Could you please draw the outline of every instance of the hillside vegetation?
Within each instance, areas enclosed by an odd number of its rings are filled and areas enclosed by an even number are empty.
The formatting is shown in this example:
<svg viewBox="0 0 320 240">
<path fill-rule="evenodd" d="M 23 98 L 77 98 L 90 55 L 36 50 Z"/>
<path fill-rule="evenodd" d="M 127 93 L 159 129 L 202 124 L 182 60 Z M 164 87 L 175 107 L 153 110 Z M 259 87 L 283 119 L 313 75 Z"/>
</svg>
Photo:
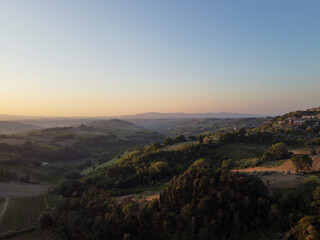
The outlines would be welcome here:
<svg viewBox="0 0 320 240">
<path fill-rule="evenodd" d="M 5 121 L 0 121 L 0 134 L 14 134 L 31 130 L 40 129 L 41 127 L 35 125 L 22 123 L 21 122 Z"/>
<path fill-rule="evenodd" d="M 279 126 L 278 117 L 269 122 L 247 128 L 213 131 L 197 135 L 179 135 L 163 137 L 153 132 L 116 120 L 107 123 L 102 121 L 76 127 L 49 129 L 28 133 L 35 148 L 47 147 L 58 148 L 68 147 L 87 154 L 82 165 L 65 174 L 51 193 L 61 197 L 61 202 L 57 209 L 45 213 L 40 222 L 43 228 L 56 234 L 63 239 L 191 239 L 317 239 L 320 233 L 318 229 L 320 203 L 319 148 L 319 126 L 287 125 Z M 45 166 L 24 166 L 38 171 L 59 162 L 53 161 Z M 74 161 L 70 159 L 63 162 Z"/>
<path fill-rule="evenodd" d="M 94 122 L 87 125 L 82 125 L 75 127 L 58 127 L 33 131 L 13 136 L 8 136 L 4 135 L 0 136 L 0 164 L 5 171 L 10 172 L 12 176 L 4 180 L 14 180 L 27 178 L 31 181 L 54 183 L 60 178 L 69 170 L 83 169 L 98 162 L 103 163 L 113 158 L 120 152 L 132 147 L 147 144 L 164 138 L 157 133 L 145 130 L 129 122 L 118 120 L 109 120 L 111 121 Z"/>
</svg>

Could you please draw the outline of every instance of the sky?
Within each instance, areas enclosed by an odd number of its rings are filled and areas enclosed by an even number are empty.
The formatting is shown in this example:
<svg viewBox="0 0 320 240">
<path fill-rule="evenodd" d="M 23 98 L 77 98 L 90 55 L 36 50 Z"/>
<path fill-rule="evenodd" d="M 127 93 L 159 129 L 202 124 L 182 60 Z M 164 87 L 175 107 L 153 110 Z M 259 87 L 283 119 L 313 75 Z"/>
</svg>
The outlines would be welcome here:
<svg viewBox="0 0 320 240">
<path fill-rule="evenodd" d="M 320 1 L 272 0 L 236 0 L 216 1 L 162 0 L 85 1 L 45 0 L 0 0 L 0 114 L 47 116 L 111 116 L 149 112 L 187 112 L 191 113 L 212 112 L 230 112 L 275 115 L 320 105 Z"/>
</svg>

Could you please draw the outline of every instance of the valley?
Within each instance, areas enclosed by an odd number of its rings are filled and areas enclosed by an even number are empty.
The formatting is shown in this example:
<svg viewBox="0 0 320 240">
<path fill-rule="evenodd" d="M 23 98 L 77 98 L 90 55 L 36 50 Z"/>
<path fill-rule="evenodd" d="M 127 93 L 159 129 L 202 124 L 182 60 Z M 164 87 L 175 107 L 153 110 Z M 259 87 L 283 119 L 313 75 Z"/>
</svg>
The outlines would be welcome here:
<svg viewBox="0 0 320 240">
<path fill-rule="evenodd" d="M 0 6 L 0 240 L 320 240 L 320 26 L 320 0 L 200 1 L 165 0 L 159 1 L 131 1 L 100 0 L 84 1 L 2 0 Z"/>
<path fill-rule="evenodd" d="M 187 221 L 195 216 L 202 229 L 197 228 L 194 234 L 201 235 L 201 231 L 208 231 L 218 237 L 245 239 L 244 235 L 266 239 L 281 239 L 280 235 L 298 222 L 301 214 L 308 214 L 312 207 L 291 212 L 293 219 L 292 225 L 288 222 L 275 231 L 267 220 L 273 215 L 272 208 L 277 208 L 279 221 L 287 221 L 286 210 L 282 209 L 282 201 L 299 201 L 302 193 L 308 196 L 308 202 L 312 201 L 312 194 L 320 183 L 320 147 L 317 143 L 320 129 L 304 130 L 310 126 L 278 126 L 273 119 L 246 119 L 209 119 L 176 121 L 174 125 L 172 120 L 143 120 L 144 123 L 154 121 L 152 129 L 122 120 L 101 120 L 73 126 L 38 129 L 0 137 L 0 161 L 1 165 L 0 200 L 1 217 L 0 224 L 0 237 L 14 239 L 25 236 L 59 239 L 92 239 L 94 235 L 99 234 L 114 239 L 119 239 L 127 234 L 136 239 L 147 239 L 151 233 L 155 239 L 164 239 L 175 231 L 174 235 L 187 237 L 193 235 Z M 250 234 L 235 230 L 227 233 L 224 229 L 228 228 L 219 216 L 223 211 L 223 216 L 233 219 L 233 228 L 246 225 Z M 250 212 L 250 217 L 259 219 L 260 223 L 249 223 L 245 211 L 249 207 L 244 199 L 250 199 L 250 207 L 255 207 L 257 212 Z M 300 169 L 295 160 L 300 156 L 309 156 L 311 164 Z M 115 223 L 126 219 L 119 232 L 111 230 Z M 159 122 L 164 125 L 171 121 L 169 128 L 160 127 Z M 79 220 L 84 222 L 81 231 L 77 226 Z M 167 229 L 158 237 L 159 227 Z M 236 206 L 241 204 L 229 213 L 228 206 Z M 268 238 L 264 231 L 274 232 Z M 210 208 L 213 203 L 220 211 Z M 288 194 L 293 195 L 291 199 L 284 198 Z M 148 218 L 157 219 L 150 222 L 145 222 Z M 95 228 L 87 227 L 94 222 Z M 135 229 L 131 228 L 132 224 L 137 225 Z M 155 126 L 162 130 L 158 133 Z M 166 225 L 169 220 L 172 224 Z M 172 227 L 178 224 L 178 228 Z"/>
</svg>

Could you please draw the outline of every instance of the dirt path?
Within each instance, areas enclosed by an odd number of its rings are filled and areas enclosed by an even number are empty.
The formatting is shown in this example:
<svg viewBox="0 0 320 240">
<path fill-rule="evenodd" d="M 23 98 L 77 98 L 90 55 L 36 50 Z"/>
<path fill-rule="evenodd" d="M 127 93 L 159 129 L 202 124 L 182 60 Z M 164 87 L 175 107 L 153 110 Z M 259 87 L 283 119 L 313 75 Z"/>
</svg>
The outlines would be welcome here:
<svg viewBox="0 0 320 240">
<path fill-rule="evenodd" d="M 54 233 L 44 230 L 40 229 L 36 229 L 36 230 L 30 232 L 18 234 L 8 238 L 3 239 L 6 240 L 55 240 L 60 239 L 58 236 L 54 235 Z"/>
<path fill-rule="evenodd" d="M 284 163 L 277 167 L 256 167 L 240 169 L 233 170 L 233 171 L 244 172 L 255 172 L 253 171 L 260 172 L 268 171 L 271 172 L 281 172 L 286 171 L 295 172 L 295 168 L 291 160 L 286 160 Z"/>
<path fill-rule="evenodd" d="M 313 156 L 313 160 L 312 171 L 319 171 L 320 169 L 320 156 L 319 155 L 314 157 Z"/>
<path fill-rule="evenodd" d="M 159 192 L 155 192 L 155 193 L 148 191 L 147 191 L 140 194 L 132 194 L 128 195 L 120 196 L 116 198 L 116 201 L 121 204 L 135 203 L 142 204 L 142 205 L 152 201 L 155 199 L 159 199 Z"/>
<path fill-rule="evenodd" d="M 7 208 L 8 204 L 9 198 L 6 198 L 4 203 L 2 205 L 0 209 L 0 219 L 1 219 L 5 212 Z"/>
</svg>

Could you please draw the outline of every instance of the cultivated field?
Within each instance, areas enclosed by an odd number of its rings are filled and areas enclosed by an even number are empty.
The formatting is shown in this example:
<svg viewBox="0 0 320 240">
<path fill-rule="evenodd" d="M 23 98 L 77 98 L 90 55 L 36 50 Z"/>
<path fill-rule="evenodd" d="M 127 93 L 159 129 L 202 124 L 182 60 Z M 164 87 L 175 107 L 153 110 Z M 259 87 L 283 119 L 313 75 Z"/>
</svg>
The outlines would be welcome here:
<svg viewBox="0 0 320 240">
<path fill-rule="evenodd" d="M 18 183 L 10 182 L 0 182 L 0 198 L 13 197 L 18 197 L 31 196 L 38 195 L 42 194 L 46 192 L 49 185 L 37 184 Z"/>
<path fill-rule="evenodd" d="M 42 166 L 31 166 L 17 165 L 7 166 L 7 168 L 13 171 L 18 172 L 24 174 L 30 175 L 32 180 L 36 182 L 48 184 L 56 184 L 60 178 L 61 179 L 70 169 L 70 171 L 75 169 L 82 161 L 82 160 L 72 160 L 68 161 L 63 161 L 51 162 L 46 165 Z"/>
<path fill-rule="evenodd" d="M 45 196 L 37 196 L 33 197 L 13 198 L 8 200 L 8 204 L 4 213 L 0 221 L 0 233 L 3 233 L 11 231 L 18 231 L 39 225 L 38 219 L 42 211 L 44 211 L 48 209 L 53 208 L 58 205 L 58 199 L 53 197 Z"/>
<path fill-rule="evenodd" d="M 6 199 L 0 199 L 0 219 L 1 219 L 5 212 L 8 204 L 8 198 L 4 198 Z"/>
<path fill-rule="evenodd" d="M 264 166 L 248 168 L 240 169 L 235 170 L 235 171 L 244 172 L 261 172 L 265 171 L 278 172 L 286 172 L 290 171 L 291 173 L 295 173 L 296 171 L 294 166 L 291 160 L 289 159 L 287 160 L 281 160 L 283 163 L 278 166 Z M 312 168 L 309 170 L 314 171 L 320 171 L 320 157 L 319 155 L 317 156 L 312 157 L 313 163 Z"/>
<path fill-rule="evenodd" d="M 20 145 L 24 144 L 26 140 L 22 138 L 8 137 L 6 138 L 2 138 L 0 139 L 0 143 L 7 143 L 11 145 Z"/>
</svg>

